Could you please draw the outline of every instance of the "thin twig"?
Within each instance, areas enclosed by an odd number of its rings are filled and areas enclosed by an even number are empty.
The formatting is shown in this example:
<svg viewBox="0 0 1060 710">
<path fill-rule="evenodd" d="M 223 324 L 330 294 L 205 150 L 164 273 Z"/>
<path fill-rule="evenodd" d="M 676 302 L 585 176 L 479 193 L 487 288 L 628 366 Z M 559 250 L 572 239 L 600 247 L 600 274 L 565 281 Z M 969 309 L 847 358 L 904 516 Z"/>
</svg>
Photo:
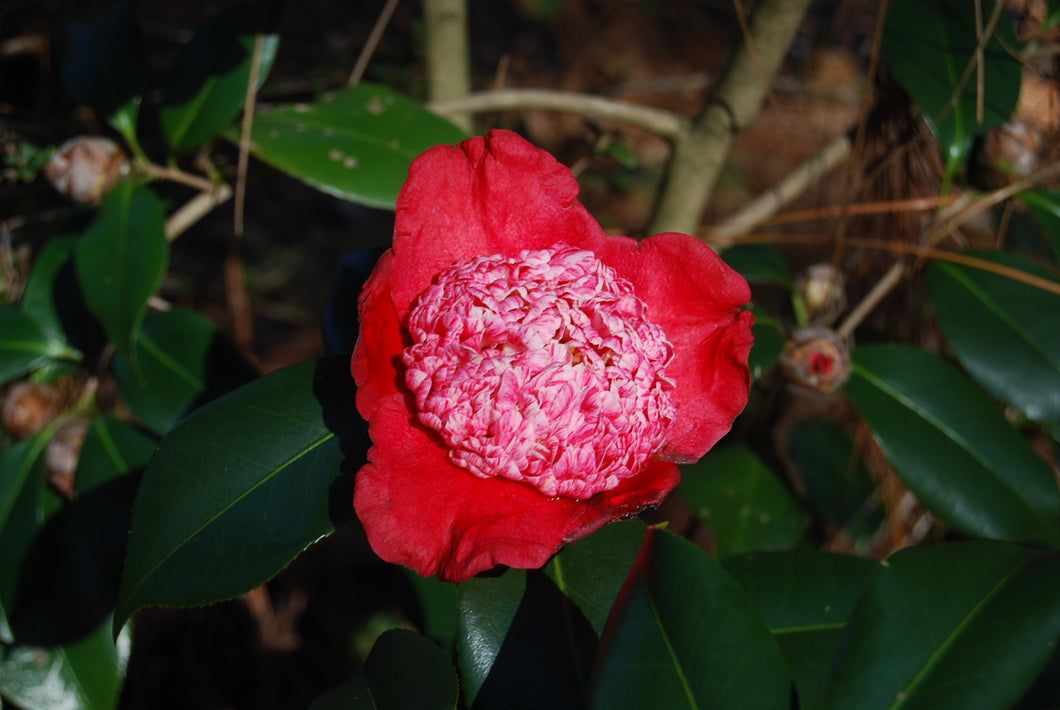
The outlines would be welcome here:
<svg viewBox="0 0 1060 710">
<path fill-rule="evenodd" d="M 258 80 L 260 75 L 260 62 L 263 49 L 264 37 L 263 33 L 258 33 L 255 37 L 251 64 L 245 96 L 241 126 L 235 195 L 233 230 L 238 237 L 244 233 L 244 213 L 246 181 L 250 147 L 250 139 L 253 122 Z"/>
<path fill-rule="evenodd" d="M 210 189 L 199 193 L 174 213 L 167 219 L 165 228 L 167 240 L 172 242 L 191 226 L 197 222 L 206 214 L 217 206 L 228 200 L 232 195 L 232 189 L 226 184 L 211 185 Z"/>
<path fill-rule="evenodd" d="M 387 0 L 363 47 L 347 82 L 348 87 L 359 84 L 370 61 L 398 4 L 398 0 Z"/>
<path fill-rule="evenodd" d="M 138 169 L 150 177 L 167 180 L 181 184 L 206 192 L 214 189 L 215 183 L 208 179 L 184 171 L 177 168 L 166 167 L 147 162 L 138 165 Z"/>
<path fill-rule="evenodd" d="M 478 113 L 511 110 L 540 109 L 572 113 L 600 120 L 609 120 L 642 128 L 666 138 L 673 138 L 688 129 L 689 121 L 671 112 L 612 99 L 575 92 L 537 89 L 500 89 L 469 94 L 462 97 L 440 101 L 433 101 L 427 106 L 433 111 L 446 116 L 465 112 Z"/>
<path fill-rule="evenodd" d="M 724 237 L 738 234 L 766 221 L 782 207 L 800 195 L 810 186 L 847 158 L 850 153 L 851 144 L 848 136 L 844 134 L 834 139 L 812 158 L 802 164 L 769 190 L 763 193 L 720 224 L 710 229 L 708 233 L 709 237 Z"/>
</svg>

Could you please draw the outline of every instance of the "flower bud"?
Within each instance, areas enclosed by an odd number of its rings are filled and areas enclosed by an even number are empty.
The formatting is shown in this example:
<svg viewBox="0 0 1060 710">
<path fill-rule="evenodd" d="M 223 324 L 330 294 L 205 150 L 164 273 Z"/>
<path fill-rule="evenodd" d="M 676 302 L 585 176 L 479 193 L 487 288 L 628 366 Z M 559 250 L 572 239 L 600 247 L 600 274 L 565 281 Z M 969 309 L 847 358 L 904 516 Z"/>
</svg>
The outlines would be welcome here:
<svg viewBox="0 0 1060 710">
<path fill-rule="evenodd" d="M 1037 130 L 1025 123 L 1015 122 L 989 129 L 983 147 L 987 165 L 996 172 L 1011 179 L 1029 176 L 1041 165 L 1042 137 Z"/>
<path fill-rule="evenodd" d="M 45 168 L 45 174 L 57 191 L 75 202 L 82 204 L 98 204 L 116 183 L 129 173 L 129 165 L 124 152 L 117 144 L 107 138 L 86 136 L 80 136 L 69 140 L 58 148 Z"/>
<path fill-rule="evenodd" d="M 781 369 L 785 376 L 797 385 L 824 394 L 834 393 L 846 382 L 851 373 L 851 363 L 849 351 L 846 345 L 832 329 L 816 326 L 809 326 L 797 329 L 787 344 L 779 362 Z"/>
<path fill-rule="evenodd" d="M 843 275 L 830 263 L 820 263 L 809 266 L 796 282 L 797 292 L 801 295 L 809 321 L 817 323 L 831 323 L 846 306 L 846 299 Z"/>
<path fill-rule="evenodd" d="M 8 389 L 0 414 L 3 425 L 13 436 L 21 439 L 33 436 L 40 432 L 55 418 L 57 411 L 58 394 L 51 385 L 20 382 L 14 384 Z"/>
<path fill-rule="evenodd" d="M 84 417 L 77 417 L 63 423 L 45 449 L 45 460 L 47 481 L 55 490 L 68 499 L 74 499 L 75 476 L 79 461 L 81 450 L 91 421 Z"/>
</svg>

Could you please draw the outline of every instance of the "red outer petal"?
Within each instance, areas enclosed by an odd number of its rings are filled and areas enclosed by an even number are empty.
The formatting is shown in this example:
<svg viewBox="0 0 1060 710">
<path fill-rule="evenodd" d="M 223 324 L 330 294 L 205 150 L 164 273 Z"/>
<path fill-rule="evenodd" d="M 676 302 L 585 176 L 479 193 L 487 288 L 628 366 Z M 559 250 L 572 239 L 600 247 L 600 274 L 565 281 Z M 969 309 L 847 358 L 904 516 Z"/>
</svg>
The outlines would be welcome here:
<svg viewBox="0 0 1060 710">
<path fill-rule="evenodd" d="M 407 391 L 404 381 L 404 366 L 401 360 L 401 352 L 408 344 L 408 337 L 394 310 L 390 295 L 390 283 L 392 272 L 393 254 L 389 250 L 381 256 L 363 289 L 359 301 L 360 332 L 351 360 L 351 372 L 357 385 L 357 407 L 362 416 L 369 419 L 378 400 L 383 396 Z"/>
<path fill-rule="evenodd" d="M 524 249 L 542 249 L 559 242 L 594 250 L 604 236 L 601 226 L 577 200 L 579 187 L 571 172 L 546 153 L 511 131 L 493 130 L 484 138 L 471 138 L 456 146 L 437 146 L 415 160 L 398 199 L 393 250 L 395 255 L 393 287 L 393 298 L 397 313 L 403 320 L 415 299 L 445 267 L 465 258 L 499 254 L 511 256 Z"/>
<path fill-rule="evenodd" d="M 597 252 L 598 257 L 633 284 L 635 293 L 647 304 L 649 318 L 663 328 L 675 349 L 675 358 L 666 373 L 676 381 L 676 418 L 668 437 L 667 456 L 681 462 L 695 461 L 703 455 L 730 429 L 732 421 L 746 405 L 750 384 L 747 360 L 753 340 L 750 328 L 753 322 L 752 313 L 738 310 L 750 301 L 750 288 L 744 279 L 727 265 L 708 247 L 689 235 L 668 233 L 654 236 L 639 243 L 627 239 L 609 238 Z"/>
<path fill-rule="evenodd" d="M 679 481 L 678 467 L 670 462 L 658 462 L 617 489 L 585 501 L 545 497 L 529 486 L 499 478 L 479 479 L 448 461 L 445 448 L 434 434 L 423 429 L 412 417 L 402 396 L 388 396 L 379 401 L 370 422 L 373 441 L 368 463 L 357 474 L 354 504 L 374 551 L 384 560 L 408 566 L 424 576 L 436 575 L 446 581 L 462 581 L 499 564 L 520 568 L 540 568 L 564 543 L 579 539 L 613 520 L 659 502 Z"/>
</svg>

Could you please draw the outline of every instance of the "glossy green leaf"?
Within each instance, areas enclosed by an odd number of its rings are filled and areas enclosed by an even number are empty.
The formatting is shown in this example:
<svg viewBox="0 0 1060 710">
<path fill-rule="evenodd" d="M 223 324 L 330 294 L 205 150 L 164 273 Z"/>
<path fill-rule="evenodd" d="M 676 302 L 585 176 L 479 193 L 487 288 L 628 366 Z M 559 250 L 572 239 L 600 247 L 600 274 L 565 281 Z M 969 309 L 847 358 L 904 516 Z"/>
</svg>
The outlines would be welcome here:
<svg viewBox="0 0 1060 710">
<path fill-rule="evenodd" d="M 772 369 L 778 360 L 786 344 L 787 337 L 779 323 L 752 303 L 751 309 L 754 314 L 755 319 L 752 329 L 754 341 L 748 360 L 748 365 L 753 379 L 758 379 Z"/>
<path fill-rule="evenodd" d="M 598 640 L 582 614 L 544 574 L 536 570 L 527 571 L 511 569 L 496 577 L 477 577 L 461 584 L 459 602 L 458 662 L 466 701 L 469 708 L 487 710 L 497 707 L 576 709 L 585 706 L 584 688 Z"/>
<path fill-rule="evenodd" d="M 803 488 L 806 504 L 832 528 L 843 530 L 859 552 L 865 553 L 869 551 L 874 534 L 885 522 L 884 511 L 874 483 L 845 430 L 837 423 L 825 420 L 809 420 L 794 428 L 788 446 L 790 457 Z"/>
<path fill-rule="evenodd" d="M 34 320 L 52 343 L 63 344 L 67 341 L 57 298 L 59 293 L 65 291 L 61 279 L 75 279 L 70 268 L 71 259 L 77 243 L 77 237 L 60 237 L 51 240 L 37 256 L 21 298 L 21 309 Z"/>
<path fill-rule="evenodd" d="M 115 478 L 146 467 L 157 446 L 157 440 L 127 422 L 111 416 L 102 416 L 95 419 L 87 432 L 81 449 L 76 472 L 76 491 L 82 496 L 99 486 Z"/>
<path fill-rule="evenodd" d="M 643 522 L 632 520 L 612 523 L 576 543 L 565 547 L 553 557 L 545 568 L 546 573 L 556 585 L 581 611 L 599 636 L 602 632 L 618 594 L 642 546 L 647 527 Z"/>
<path fill-rule="evenodd" d="M 456 673 L 447 655 L 429 640 L 417 633 L 401 629 L 394 629 L 381 634 L 365 662 L 363 674 L 339 685 L 320 697 L 310 706 L 310 710 L 407 710 L 413 708 L 427 710 L 456 709 L 459 691 Z"/>
<path fill-rule="evenodd" d="M 957 264 L 935 262 L 928 273 L 931 301 L 940 325 L 957 358 L 973 378 L 994 397 L 1013 406 L 1031 419 L 1060 426 L 1060 296 L 1008 277 Z M 977 257 L 1018 269 L 1039 277 L 1045 276 L 1041 269 L 1016 254 L 977 253 Z"/>
<path fill-rule="evenodd" d="M 136 330 L 147 309 L 147 301 L 158 290 L 168 262 L 168 244 L 165 237 L 164 216 L 161 202 L 148 188 L 129 181 L 120 183 L 108 194 L 98 215 L 78 245 L 75 260 L 77 276 L 89 308 L 101 321 L 109 339 L 123 352 L 130 347 Z"/>
<path fill-rule="evenodd" d="M 800 710 L 823 710 L 826 706 L 830 673 L 835 653 L 855 603 L 871 576 L 880 567 L 877 562 L 859 557 L 805 550 L 789 552 L 754 553 L 729 557 L 721 565 L 737 581 L 754 604 L 779 645 L 791 669 L 798 693 Z"/>
<path fill-rule="evenodd" d="M 1008 710 L 1023 693 L 1056 646 L 1060 631 L 1060 598 L 1055 593 L 1060 580 L 1060 557 L 1055 553 L 1040 555 L 1029 549 L 999 543 L 974 542 L 905 549 L 893 555 L 872 579 L 852 615 L 837 660 L 830 709 L 839 710 L 854 709 Z"/>
<path fill-rule="evenodd" d="M 164 90 L 165 99 L 160 111 L 160 123 L 171 149 L 178 152 L 193 151 L 218 134 L 243 108 L 251 67 L 256 33 L 262 31 L 260 19 L 267 10 L 262 3 L 241 2 L 226 7 L 201 26 L 189 42 L 183 46 L 170 70 Z M 279 43 L 279 36 L 264 29 L 257 87 L 263 84 L 273 63 Z"/>
<path fill-rule="evenodd" d="M 114 361 L 114 373 L 121 396 L 140 420 L 154 432 L 164 435 L 193 407 L 251 380 L 255 374 L 253 368 L 207 318 L 192 311 L 175 309 L 148 314 L 135 336 L 132 358 L 118 353 Z"/>
<path fill-rule="evenodd" d="M 736 582 L 708 555 L 685 540 L 665 532 L 649 529 L 645 544 L 611 614 L 594 667 L 590 706 L 594 708 L 725 708 L 729 710 L 788 707 L 791 681 L 779 648 L 760 616 Z"/>
<path fill-rule="evenodd" d="M 853 373 L 845 390 L 901 478 L 925 505 L 949 524 L 970 535 L 1015 541 L 1044 540 L 1060 544 L 1060 498 L 1052 472 L 1004 417 L 989 398 L 941 358 L 916 347 L 903 345 L 884 345 L 857 348 L 853 355 Z"/>
<path fill-rule="evenodd" d="M 1054 252 L 1054 257 L 1060 259 L 1060 191 L 1052 190 L 1030 190 L 1019 193 L 1019 197 L 1028 206 L 1041 227 Z"/>
<path fill-rule="evenodd" d="M 883 39 L 884 57 L 888 67 L 930 123 L 943 150 L 949 176 L 967 160 L 975 136 L 988 127 L 1005 124 L 1014 110 L 1018 99 L 1023 68 L 1018 54 L 1019 46 L 1009 18 L 1003 12 L 983 52 L 984 115 L 982 125 L 977 119 L 978 82 L 976 72 L 976 50 L 979 38 L 976 27 L 976 4 L 965 0 L 893 0 L 888 6 Z M 994 2 L 982 2 L 980 23 L 985 27 L 994 6 Z"/>
<path fill-rule="evenodd" d="M 71 24 L 68 31 L 67 51 L 62 61 L 61 73 L 67 89 L 75 100 L 91 107 L 126 138 L 130 144 L 136 145 L 136 125 L 140 101 L 142 70 L 145 65 L 145 55 L 142 34 L 137 20 L 127 4 L 118 4 L 85 21 Z"/>
<path fill-rule="evenodd" d="M 51 647 L 16 646 L 0 649 L 0 694 L 27 710 L 112 710 L 117 707 L 131 645 L 131 634 L 124 630 L 116 643 L 111 637 L 109 624 L 104 624 L 83 639 L 65 646 Z"/>
<path fill-rule="evenodd" d="M 20 308 L 10 305 L 0 305 L 0 384 L 13 380 L 39 367 L 52 359 L 77 356 L 76 352 L 52 341 L 37 322 Z"/>
<path fill-rule="evenodd" d="M 714 449 L 697 463 L 683 467 L 682 481 L 678 488 L 678 494 L 713 534 L 717 557 L 757 550 L 790 548 L 802 538 L 809 524 L 809 519 L 789 490 L 766 465 L 745 446 L 735 444 Z"/>
<path fill-rule="evenodd" d="M 366 452 L 366 426 L 354 409 L 354 385 L 348 371 L 348 356 L 339 357 L 287 367 L 253 382 L 195 411 L 165 438 L 149 464 L 136 500 L 116 618 L 119 626 L 137 609 L 151 605 L 193 606 L 219 601 L 247 592 L 275 574 L 306 547 L 352 515 L 352 486 L 342 467 L 348 455 L 358 467 Z"/>
<path fill-rule="evenodd" d="M 444 650 L 451 651 L 455 649 L 458 625 L 458 599 L 459 585 L 439 580 L 434 577 L 423 577 L 408 568 L 402 568 L 416 592 L 422 613 L 422 619 L 416 620 L 418 627 L 425 636 L 438 643 Z"/>
<path fill-rule="evenodd" d="M 726 248 L 719 253 L 723 260 L 752 284 L 770 285 L 788 288 L 792 287 L 792 279 L 786 263 L 780 253 L 775 247 L 765 244 L 742 244 Z"/>
<path fill-rule="evenodd" d="M 255 118 L 252 135 L 252 152 L 263 161 L 329 194 L 375 207 L 392 208 L 413 159 L 434 145 L 457 143 L 465 137 L 459 129 L 415 102 L 382 86 L 362 84 L 325 95 L 314 103 L 280 107 L 258 114 Z"/>
</svg>

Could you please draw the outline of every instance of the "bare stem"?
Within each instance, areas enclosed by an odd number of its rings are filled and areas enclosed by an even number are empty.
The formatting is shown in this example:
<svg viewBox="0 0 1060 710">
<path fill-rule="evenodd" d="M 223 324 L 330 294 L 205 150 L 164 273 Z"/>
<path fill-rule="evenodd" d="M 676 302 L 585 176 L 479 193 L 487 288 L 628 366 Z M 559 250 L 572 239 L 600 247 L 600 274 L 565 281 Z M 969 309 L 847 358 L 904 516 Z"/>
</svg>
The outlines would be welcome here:
<svg viewBox="0 0 1060 710">
<path fill-rule="evenodd" d="M 567 91 L 532 89 L 501 89 L 481 92 L 447 100 L 433 101 L 428 105 L 430 109 L 443 115 L 454 115 L 462 112 L 475 113 L 510 110 L 539 109 L 571 113 L 602 120 L 609 120 L 639 127 L 667 138 L 675 138 L 688 128 L 689 121 L 671 112 L 607 98 Z"/>
<path fill-rule="evenodd" d="M 756 8 L 750 24 L 750 32 L 730 62 L 720 83 L 690 132 L 676 140 L 672 159 L 649 232 L 675 231 L 694 233 L 736 137 L 755 117 L 808 7 L 810 0 L 763 0 Z"/>
<path fill-rule="evenodd" d="M 425 32 L 425 49 L 430 99 L 435 102 L 467 95 L 471 89 L 467 7 L 467 0 L 424 0 L 423 5 Z M 471 116 L 467 113 L 455 113 L 449 116 L 453 122 L 468 132 L 472 130 Z"/>
<path fill-rule="evenodd" d="M 370 34 L 365 43 L 347 82 L 347 86 L 355 86 L 361 81 L 368 64 L 398 4 L 398 0 L 387 0 Z"/>
</svg>

